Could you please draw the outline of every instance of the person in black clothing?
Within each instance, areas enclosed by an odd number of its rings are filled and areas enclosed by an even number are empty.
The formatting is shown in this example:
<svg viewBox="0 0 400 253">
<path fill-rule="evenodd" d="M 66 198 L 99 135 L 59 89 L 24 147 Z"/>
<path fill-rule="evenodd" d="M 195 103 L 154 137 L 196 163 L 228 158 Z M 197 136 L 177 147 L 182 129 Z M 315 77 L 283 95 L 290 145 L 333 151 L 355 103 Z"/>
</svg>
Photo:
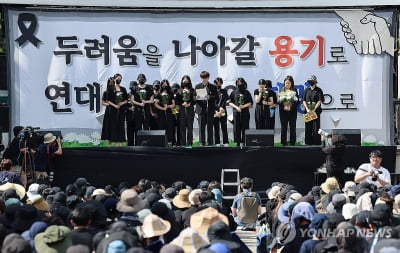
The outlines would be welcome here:
<svg viewBox="0 0 400 253">
<path fill-rule="evenodd" d="M 146 80 L 145 74 L 139 74 L 137 79 L 138 83 L 131 97 L 131 101 L 135 107 L 134 117 L 135 129 L 135 133 L 140 130 L 150 130 L 151 113 L 150 108 L 154 102 L 152 98 L 153 93 L 152 89 L 149 85 L 145 84 Z"/>
<path fill-rule="evenodd" d="M 175 106 L 174 98 L 168 80 L 165 79 L 161 81 L 161 92 L 154 97 L 154 103 L 155 107 L 158 111 L 158 123 L 160 129 L 166 130 L 167 139 L 169 143 L 173 144 L 173 119 L 172 110 Z"/>
<path fill-rule="evenodd" d="M 182 104 L 180 114 L 180 136 L 181 146 L 185 146 L 187 145 L 192 146 L 193 142 L 193 132 L 194 112 L 194 106 L 196 102 L 194 94 L 195 92 L 192 86 L 191 78 L 187 75 L 184 75 L 181 80 Z"/>
<path fill-rule="evenodd" d="M 110 106 L 108 100 L 108 95 L 112 90 L 114 86 L 114 81 L 113 77 L 111 77 L 107 80 L 107 84 L 106 91 L 103 92 L 102 99 L 102 105 L 106 106 L 105 110 L 102 125 L 101 140 L 111 141 L 111 131 L 110 126 L 111 128 L 110 115 Z"/>
<path fill-rule="evenodd" d="M 272 89 L 272 82 L 269 80 L 260 79 L 258 85 L 259 83 L 259 88 L 254 91 L 254 95 L 256 104 L 255 117 L 256 129 L 275 129 L 275 109 L 277 101 L 276 93 Z"/>
<path fill-rule="evenodd" d="M 161 88 L 161 84 L 159 80 L 154 80 L 152 86 L 152 95 L 150 99 L 153 103 L 150 104 L 150 115 L 151 113 L 150 122 L 150 130 L 157 130 L 159 129 L 158 120 L 158 114 L 154 104 L 154 98 L 156 95 L 160 93 Z"/>
<path fill-rule="evenodd" d="M 345 164 L 344 157 L 345 149 L 345 145 L 346 139 L 344 135 L 340 134 L 334 134 L 331 138 L 331 145 L 321 147 L 323 152 L 324 152 L 326 156 L 326 160 L 325 164 L 327 171 L 327 177 L 335 177 L 338 181 L 341 186 L 344 186 L 345 180 L 344 176 Z M 327 137 L 323 136 L 321 137 L 325 139 Z M 325 140 L 322 142 L 325 143 Z"/>
<path fill-rule="evenodd" d="M 229 101 L 229 105 L 234 109 L 233 115 L 234 123 L 234 140 L 239 147 L 240 143 L 244 143 L 245 137 L 245 130 L 249 128 L 250 115 L 249 110 L 253 105 L 253 101 L 252 97 L 250 93 L 247 89 L 247 84 L 245 80 L 241 77 L 236 80 L 236 87 L 238 88 L 231 92 Z"/>
<path fill-rule="evenodd" d="M 121 74 L 114 74 L 114 86 L 110 90 L 108 94 L 108 102 L 110 106 L 110 119 L 111 123 L 110 125 L 111 137 L 110 141 L 115 144 L 119 146 L 126 141 L 125 130 L 125 106 L 128 102 L 128 95 L 126 89 L 119 84 L 121 84 L 122 76 Z"/>
<path fill-rule="evenodd" d="M 23 155 L 21 155 L 21 148 L 23 148 L 20 137 L 20 133 L 25 128 L 21 126 L 15 126 L 13 129 L 14 138 L 13 139 L 9 144 L 8 148 L 4 151 L 2 159 L 10 159 L 12 162 L 14 166 L 20 166 L 22 165 Z"/>
<path fill-rule="evenodd" d="M 199 142 L 204 146 L 206 145 L 205 130 L 207 126 L 207 139 L 208 145 L 213 145 L 214 141 L 213 140 L 213 127 L 215 108 L 215 97 L 217 96 L 217 92 L 216 88 L 213 84 L 209 83 L 209 79 L 210 75 L 208 71 L 201 71 L 200 76 L 203 81 L 195 86 L 196 94 L 196 103 L 197 103 L 195 111 L 198 115 L 199 135 Z M 206 89 L 206 96 L 202 98 L 198 92 L 203 89 Z"/>
<path fill-rule="evenodd" d="M 222 88 L 223 81 L 222 78 L 218 77 L 214 80 L 214 83 L 217 89 L 217 95 L 215 100 L 216 104 L 215 106 L 214 123 L 215 144 L 220 144 L 220 129 L 221 127 L 223 144 L 227 144 L 229 143 L 227 127 L 227 121 L 226 104 L 229 98 L 228 94 L 226 90 Z"/>
<path fill-rule="evenodd" d="M 128 146 L 134 146 L 135 144 L 135 134 L 134 115 L 134 107 L 132 101 L 131 103 L 131 98 L 137 85 L 137 83 L 136 81 L 132 81 L 131 80 L 129 90 L 130 88 L 130 92 L 128 95 L 128 100 L 126 112 L 126 124 L 127 138 Z"/>
<path fill-rule="evenodd" d="M 91 231 L 89 230 L 89 226 L 91 222 L 91 216 L 90 211 L 86 209 L 88 208 L 81 206 L 83 207 L 78 207 L 74 209 L 71 213 L 71 219 L 70 221 L 73 226 L 72 235 L 72 245 L 76 245 L 79 244 L 86 245 L 92 252 L 92 245 L 93 235 Z"/>
<path fill-rule="evenodd" d="M 321 88 L 317 87 L 317 79 L 315 75 L 311 75 L 307 81 L 310 85 L 310 87 L 306 88 L 303 95 L 303 104 L 305 108 L 307 113 L 314 112 L 319 116 L 315 119 L 305 123 L 305 144 L 310 145 L 321 145 L 321 139 L 317 131 L 320 129 L 320 116 L 322 111 L 321 106 L 322 102 L 324 102 L 324 97 L 323 92 Z"/>
<path fill-rule="evenodd" d="M 284 86 L 279 94 L 279 98 L 278 100 L 279 104 L 279 108 L 281 127 L 281 143 L 284 147 L 288 144 L 287 139 L 287 129 L 289 124 L 290 140 L 290 145 L 295 145 L 296 141 L 296 125 L 297 115 L 298 95 L 296 90 L 294 87 L 294 81 L 293 77 L 289 75 L 284 80 Z"/>
<path fill-rule="evenodd" d="M 181 144 L 180 135 L 180 115 L 182 108 L 183 99 L 182 95 L 182 91 L 179 84 L 178 83 L 174 83 L 171 88 L 172 93 L 174 102 L 175 102 L 175 106 L 172 110 L 172 125 L 173 125 L 172 129 L 173 139 L 173 143 L 172 141 L 173 146 L 177 146 Z"/>
</svg>

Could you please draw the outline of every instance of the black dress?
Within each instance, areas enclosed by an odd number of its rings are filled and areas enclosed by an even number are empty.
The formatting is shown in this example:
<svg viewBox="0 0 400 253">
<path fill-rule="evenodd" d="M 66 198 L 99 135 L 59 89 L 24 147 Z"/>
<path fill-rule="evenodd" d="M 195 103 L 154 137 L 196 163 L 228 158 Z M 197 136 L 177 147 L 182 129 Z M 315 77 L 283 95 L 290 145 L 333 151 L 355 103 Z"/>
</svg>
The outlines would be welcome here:
<svg viewBox="0 0 400 253">
<path fill-rule="evenodd" d="M 122 142 L 126 141 L 125 130 L 125 107 L 123 106 L 118 109 L 114 108 L 113 106 L 109 106 L 110 110 L 110 121 L 111 139 L 110 137 L 111 142 Z M 110 101 L 115 104 L 128 100 L 128 95 L 126 90 L 124 87 L 120 87 L 120 91 L 116 91 L 115 88 L 110 91 L 108 101 Z"/>
<path fill-rule="evenodd" d="M 265 93 L 260 95 L 259 90 L 260 89 L 256 89 L 254 92 L 254 96 L 258 95 L 262 97 L 261 98 L 260 102 L 256 104 L 255 113 L 255 117 L 256 129 L 274 129 L 275 127 L 275 108 L 271 108 L 270 106 L 266 105 L 263 104 L 263 101 L 269 101 L 270 97 L 275 105 L 277 102 L 277 97 L 275 92 L 270 89 L 267 89 Z"/>
<path fill-rule="evenodd" d="M 101 140 L 111 140 L 111 136 L 110 121 L 110 105 L 106 106 L 103 119 L 101 136 Z M 108 91 L 103 92 L 102 101 L 107 102 L 108 92 Z"/>
<path fill-rule="evenodd" d="M 238 146 L 245 141 L 245 130 L 250 128 L 249 127 L 250 115 L 249 108 L 245 108 L 243 109 L 239 112 L 234 108 L 233 107 L 234 130 L 234 140 Z M 247 89 L 243 90 L 236 89 L 230 93 L 230 100 L 229 102 L 234 104 L 237 106 L 244 105 L 248 103 L 249 103 L 253 104 L 253 100 L 251 95 L 249 91 Z"/>
<path fill-rule="evenodd" d="M 325 165 L 327 169 L 327 177 L 336 177 L 336 178 L 340 184 L 340 185 L 344 186 L 345 181 L 344 176 L 345 162 L 344 157 L 345 149 L 345 145 L 333 145 L 322 148 L 322 150 L 326 155 L 326 161 Z"/>
<path fill-rule="evenodd" d="M 321 145 L 321 138 L 319 134 L 318 135 L 318 131 L 320 128 L 320 117 L 322 110 L 321 106 L 319 106 L 315 111 L 316 115 L 319 117 L 311 121 L 305 123 L 305 144 L 310 145 Z M 322 89 L 316 86 L 313 90 L 309 87 L 305 89 L 303 96 L 303 101 L 305 101 L 312 110 L 312 107 L 316 105 L 319 101 L 324 102 L 324 97 Z"/>
</svg>

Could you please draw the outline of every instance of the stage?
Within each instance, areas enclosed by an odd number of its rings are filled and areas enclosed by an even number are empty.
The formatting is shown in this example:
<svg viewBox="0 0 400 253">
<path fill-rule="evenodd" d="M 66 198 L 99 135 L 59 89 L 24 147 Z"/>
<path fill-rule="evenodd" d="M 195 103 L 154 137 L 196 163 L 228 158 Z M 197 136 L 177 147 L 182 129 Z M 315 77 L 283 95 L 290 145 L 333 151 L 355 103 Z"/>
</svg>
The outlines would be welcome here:
<svg viewBox="0 0 400 253">
<path fill-rule="evenodd" d="M 148 147 L 81 148 L 71 149 L 63 149 L 63 155 L 56 160 L 56 164 L 54 185 L 64 186 L 72 182 L 79 177 L 86 177 L 91 184 L 101 188 L 109 184 L 116 186 L 121 182 L 126 181 L 133 185 L 137 183 L 141 178 L 145 178 L 169 185 L 177 180 L 181 180 L 194 187 L 202 180 L 215 180 L 220 181 L 221 169 L 239 169 L 241 177 L 247 176 L 254 179 L 255 190 L 263 191 L 269 187 L 271 183 L 276 181 L 289 183 L 295 185 L 302 193 L 306 193 L 313 185 L 315 171 L 324 163 L 325 157 L 319 146 L 296 147 L 207 147 L 185 148 L 176 147 L 170 148 Z M 345 157 L 348 167 L 353 167 L 357 169 L 360 164 L 369 162 L 368 156 L 371 150 L 378 149 L 382 151 L 384 155 L 382 165 L 391 172 L 395 173 L 396 146 L 363 147 L 347 146 Z"/>
</svg>

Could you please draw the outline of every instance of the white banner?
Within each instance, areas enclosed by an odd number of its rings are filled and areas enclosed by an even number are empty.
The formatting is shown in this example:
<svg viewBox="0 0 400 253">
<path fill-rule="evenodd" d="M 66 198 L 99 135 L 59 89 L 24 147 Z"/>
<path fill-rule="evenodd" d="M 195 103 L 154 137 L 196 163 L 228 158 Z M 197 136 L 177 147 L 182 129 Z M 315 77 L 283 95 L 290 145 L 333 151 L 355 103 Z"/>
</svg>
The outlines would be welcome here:
<svg viewBox="0 0 400 253">
<path fill-rule="evenodd" d="M 317 76 L 319 85 L 326 95 L 320 122 L 323 129 L 363 129 L 363 137 L 388 145 L 392 118 L 389 114 L 391 105 L 390 88 L 390 67 L 394 41 L 389 28 L 393 12 L 342 11 L 318 13 L 314 12 L 302 13 L 166 13 L 88 12 L 56 12 L 8 10 L 11 78 L 12 124 L 37 126 L 55 129 L 101 129 L 101 96 L 108 78 L 116 73 L 123 74 L 122 85 L 128 88 L 130 81 L 136 80 L 138 73 L 145 73 L 150 84 L 155 80 L 168 79 L 170 83 L 179 82 L 183 75 L 190 75 L 194 84 L 200 82 L 199 74 L 203 70 L 209 71 L 212 79 L 222 77 L 225 87 L 233 84 L 238 77 L 244 77 L 252 94 L 260 78 L 272 80 L 274 88 L 279 90 L 286 75 L 293 75 L 300 97 L 306 86 L 306 79 L 312 74 Z M 299 114 L 297 128 L 304 128 L 304 124 Z M 276 128 L 280 129 L 279 114 L 276 121 Z M 297 109 L 302 114 L 302 106 Z"/>
</svg>

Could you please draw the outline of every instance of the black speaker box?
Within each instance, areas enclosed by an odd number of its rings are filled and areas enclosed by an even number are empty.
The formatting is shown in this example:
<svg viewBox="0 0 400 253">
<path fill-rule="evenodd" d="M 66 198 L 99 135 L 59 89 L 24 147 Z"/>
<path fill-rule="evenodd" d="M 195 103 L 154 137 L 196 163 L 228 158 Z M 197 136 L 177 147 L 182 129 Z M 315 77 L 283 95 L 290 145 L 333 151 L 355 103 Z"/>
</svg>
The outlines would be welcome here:
<svg viewBox="0 0 400 253">
<path fill-rule="evenodd" d="M 7 90 L 7 59 L 6 55 L 0 55 L 0 90 Z"/>
<path fill-rule="evenodd" d="M 260 130 L 262 129 L 250 129 L 245 131 L 245 142 L 246 146 L 273 146 L 274 144 L 274 130 L 266 129 Z"/>
<path fill-rule="evenodd" d="M 7 106 L 0 106 L 0 131 L 5 132 L 9 132 L 9 107 Z"/>
<path fill-rule="evenodd" d="M 341 134 L 345 136 L 346 138 L 346 145 L 353 145 L 360 146 L 361 144 L 361 130 L 359 129 L 332 129 L 332 134 Z"/>
<path fill-rule="evenodd" d="M 137 132 L 136 145 L 139 146 L 145 146 L 162 147 L 166 147 L 167 145 L 167 139 L 165 130 L 140 130 Z"/>
</svg>

